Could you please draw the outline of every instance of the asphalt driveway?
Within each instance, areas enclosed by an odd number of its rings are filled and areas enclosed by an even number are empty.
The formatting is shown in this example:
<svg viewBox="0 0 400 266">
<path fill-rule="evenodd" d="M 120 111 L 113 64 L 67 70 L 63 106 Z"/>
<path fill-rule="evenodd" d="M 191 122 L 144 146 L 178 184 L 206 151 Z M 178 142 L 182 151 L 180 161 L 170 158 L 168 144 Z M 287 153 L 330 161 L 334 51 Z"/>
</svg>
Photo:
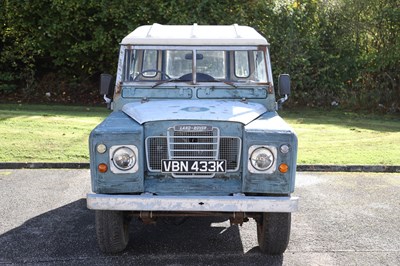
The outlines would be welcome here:
<svg viewBox="0 0 400 266">
<path fill-rule="evenodd" d="M 182 224 L 175 220 L 164 220 L 155 225 L 144 225 L 134 220 L 131 225 L 131 240 L 126 251 L 119 255 L 110 256 L 102 254 L 97 247 L 94 224 L 94 213 L 86 208 L 85 195 L 90 189 L 89 170 L 0 170 L 0 264 L 93 265 L 120 264 L 151 265 L 400 265 L 400 174 L 331 173 L 298 173 L 295 195 L 300 196 L 300 211 L 292 215 L 292 232 L 289 247 L 284 256 L 265 256 L 259 252 L 256 236 L 256 224 L 252 221 L 241 226 L 229 226 L 229 221 L 219 218 L 190 218 Z"/>
</svg>

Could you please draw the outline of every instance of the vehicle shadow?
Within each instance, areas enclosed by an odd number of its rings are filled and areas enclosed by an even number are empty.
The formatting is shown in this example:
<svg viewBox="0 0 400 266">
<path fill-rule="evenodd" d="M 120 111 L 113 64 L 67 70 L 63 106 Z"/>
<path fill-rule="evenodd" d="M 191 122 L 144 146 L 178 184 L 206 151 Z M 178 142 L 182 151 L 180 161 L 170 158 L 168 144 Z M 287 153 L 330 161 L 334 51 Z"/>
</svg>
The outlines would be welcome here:
<svg viewBox="0 0 400 266">
<path fill-rule="evenodd" d="M 0 236 L 0 264 L 65 264 L 72 265 L 93 264 L 97 265 L 122 264 L 149 265 L 282 265 L 284 256 L 268 256 L 261 254 L 257 246 L 244 254 L 241 236 L 237 226 L 229 226 L 229 221 L 219 218 L 190 218 L 178 226 L 176 220 L 161 220 L 155 225 L 145 225 L 136 219 L 131 222 L 130 241 L 126 250 L 120 254 L 112 255 L 103 254 L 99 250 L 97 244 L 94 221 L 94 211 L 86 209 L 86 199 L 81 199 L 62 207 L 52 210 L 30 219 L 21 225 L 5 233 Z"/>
</svg>

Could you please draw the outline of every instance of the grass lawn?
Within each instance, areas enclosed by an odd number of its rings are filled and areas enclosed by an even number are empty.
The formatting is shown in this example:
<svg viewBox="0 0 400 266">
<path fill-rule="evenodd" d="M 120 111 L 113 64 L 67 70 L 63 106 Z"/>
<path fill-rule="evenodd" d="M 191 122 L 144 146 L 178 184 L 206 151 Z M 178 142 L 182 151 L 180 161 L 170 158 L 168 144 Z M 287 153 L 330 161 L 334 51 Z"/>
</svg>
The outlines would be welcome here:
<svg viewBox="0 0 400 266">
<path fill-rule="evenodd" d="M 28 105 L 16 105 L 0 104 L 0 133 L 2 137 L 0 148 L 0 162 L 88 162 L 89 157 L 88 152 L 88 138 L 90 131 L 106 117 L 109 112 L 108 108 L 92 107 L 60 106 Z"/>
<path fill-rule="evenodd" d="M 353 164 L 372 165 L 376 164 L 391 165 L 400 165 L 400 116 L 390 115 L 356 114 L 358 113 L 335 110 L 333 111 L 315 110 L 302 109 L 304 110 L 284 111 L 279 114 L 294 128 L 298 136 L 299 143 L 298 152 L 298 164 L 336 164 L 349 165 Z"/>
<path fill-rule="evenodd" d="M 303 109 L 279 112 L 285 119 L 297 132 L 299 140 L 298 164 L 368 164 L 400 165 L 400 116 L 392 116 L 364 115 L 342 111 L 329 111 Z M 103 107 L 59 106 L 4 104 L 0 104 L 0 132 L 1 136 L 0 155 L 0 162 L 88 162 L 88 138 L 90 131 L 106 117 L 110 111 Z"/>
</svg>

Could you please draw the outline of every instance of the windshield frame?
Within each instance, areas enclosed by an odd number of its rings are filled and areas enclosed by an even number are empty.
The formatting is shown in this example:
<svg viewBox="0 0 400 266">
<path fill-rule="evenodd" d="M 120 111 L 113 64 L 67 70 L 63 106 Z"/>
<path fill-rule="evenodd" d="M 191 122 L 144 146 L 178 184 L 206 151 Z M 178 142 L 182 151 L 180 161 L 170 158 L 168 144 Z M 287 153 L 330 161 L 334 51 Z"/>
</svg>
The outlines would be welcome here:
<svg viewBox="0 0 400 266">
<path fill-rule="evenodd" d="M 271 65 L 269 59 L 269 45 L 251 46 L 253 45 L 245 46 L 194 46 L 164 45 L 121 45 L 119 60 L 119 65 L 117 75 L 117 82 L 120 83 L 122 82 L 127 83 L 134 83 L 141 82 L 142 86 L 144 82 L 138 81 L 123 81 L 123 70 L 125 51 L 128 50 L 159 50 L 163 51 L 168 50 L 178 50 L 191 51 L 193 55 L 192 74 L 192 78 L 191 82 L 193 86 L 198 84 L 197 73 L 196 74 L 197 66 L 197 56 L 195 56 L 198 51 L 263 51 L 263 59 L 264 63 L 266 80 L 261 82 L 252 81 L 252 83 L 256 85 L 258 84 L 262 85 L 269 84 L 273 84 Z M 147 82 L 150 83 L 156 83 L 160 81 Z M 232 83 L 241 83 L 236 81 L 232 81 Z"/>
</svg>

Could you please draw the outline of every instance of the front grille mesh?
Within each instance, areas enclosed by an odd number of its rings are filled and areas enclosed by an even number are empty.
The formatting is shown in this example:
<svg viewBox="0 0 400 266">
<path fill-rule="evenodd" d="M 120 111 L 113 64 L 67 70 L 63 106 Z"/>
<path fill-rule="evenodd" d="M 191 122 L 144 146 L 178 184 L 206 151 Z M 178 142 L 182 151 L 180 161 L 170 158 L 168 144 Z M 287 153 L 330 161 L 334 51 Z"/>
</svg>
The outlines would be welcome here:
<svg viewBox="0 0 400 266">
<path fill-rule="evenodd" d="M 152 137 L 147 139 L 146 146 L 147 153 L 149 154 L 148 159 L 148 168 L 152 171 L 156 171 L 161 170 L 161 160 L 166 159 L 168 159 L 167 138 L 163 137 Z"/>
<path fill-rule="evenodd" d="M 210 131 L 192 132 L 176 131 L 172 128 L 170 128 L 166 137 L 161 136 L 148 137 L 146 141 L 146 145 L 147 163 L 149 171 L 154 172 L 161 172 L 161 159 L 206 160 L 214 160 L 219 159 L 227 161 L 227 171 L 237 171 L 239 167 L 241 148 L 241 139 L 237 137 L 220 137 L 218 128 L 214 128 Z M 172 174 L 176 177 L 211 177 L 215 174 L 195 173 L 197 174 L 179 174 L 179 176 Z"/>
<path fill-rule="evenodd" d="M 221 159 L 225 159 L 227 162 L 227 169 L 229 170 L 233 170 L 237 168 L 240 160 L 240 140 L 239 138 L 229 137 L 225 137 L 220 139 L 220 147 L 219 151 Z"/>
</svg>

